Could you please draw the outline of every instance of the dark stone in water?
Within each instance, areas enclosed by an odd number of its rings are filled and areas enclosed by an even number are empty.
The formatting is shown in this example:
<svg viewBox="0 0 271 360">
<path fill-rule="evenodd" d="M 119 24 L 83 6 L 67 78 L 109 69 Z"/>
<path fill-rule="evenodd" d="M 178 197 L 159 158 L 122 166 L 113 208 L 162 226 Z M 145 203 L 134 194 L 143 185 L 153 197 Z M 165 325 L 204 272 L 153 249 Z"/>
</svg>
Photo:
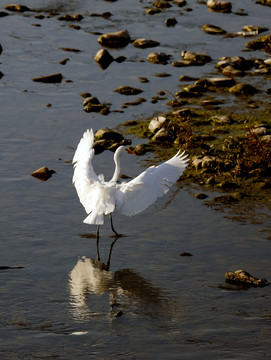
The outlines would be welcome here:
<svg viewBox="0 0 271 360">
<path fill-rule="evenodd" d="M 48 75 L 46 76 L 42 76 L 35 78 L 34 78 L 31 80 L 35 82 L 50 83 L 60 83 L 62 81 L 63 77 L 61 73 L 57 73 L 57 74 Z"/>
<path fill-rule="evenodd" d="M 42 167 L 32 173 L 31 176 L 32 176 L 39 179 L 39 180 L 46 181 L 56 172 L 54 170 L 50 170 L 46 167 Z"/>
<path fill-rule="evenodd" d="M 192 256 L 193 256 L 191 253 L 187 252 L 182 252 L 181 251 L 180 256 L 189 256 L 187 257 Z"/>
</svg>

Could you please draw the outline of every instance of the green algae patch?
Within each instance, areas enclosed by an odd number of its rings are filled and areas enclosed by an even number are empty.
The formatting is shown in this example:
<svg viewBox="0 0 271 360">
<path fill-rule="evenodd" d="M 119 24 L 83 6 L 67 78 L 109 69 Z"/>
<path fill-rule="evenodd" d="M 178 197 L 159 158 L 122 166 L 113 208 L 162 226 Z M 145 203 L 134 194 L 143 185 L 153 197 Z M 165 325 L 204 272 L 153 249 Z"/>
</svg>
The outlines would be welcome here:
<svg viewBox="0 0 271 360">
<path fill-rule="evenodd" d="M 183 174 L 183 179 L 219 190 L 235 193 L 232 197 L 238 201 L 248 197 L 259 199 L 271 200 L 270 192 L 271 184 L 270 180 L 271 170 L 271 132 L 270 113 L 265 110 L 254 115 L 250 113 L 235 113 L 213 110 L 205 111 L 185 108 L 164 114 L 166 120 L 161 126 L 170 135 L 165 139 L 156 138 L 155 133 L 149 130 L 150 119 L 146 120 L 142 119 L 130 126 L 126 127 L 127 132 L 149 140 L 150 149 L 156 153 L 160 160 L 164 160 L 175 154 L 178 149 L 185 150 L 190 156 L 190 165 Z"/>
</svg>

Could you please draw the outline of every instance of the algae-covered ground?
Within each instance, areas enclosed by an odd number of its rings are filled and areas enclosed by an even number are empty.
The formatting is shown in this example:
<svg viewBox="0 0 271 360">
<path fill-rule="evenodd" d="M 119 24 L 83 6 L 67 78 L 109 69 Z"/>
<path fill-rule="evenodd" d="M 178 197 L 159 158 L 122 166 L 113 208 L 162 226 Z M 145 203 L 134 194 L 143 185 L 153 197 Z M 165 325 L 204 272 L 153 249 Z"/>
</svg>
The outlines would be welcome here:
<svg viewBox="0 0 271 360">
<path fill-rule="evenodd" d="M 225 201 L 234 201 L 246 198 L 270 202 L 271 198 L 270 193 L 271 184 L 270 177 L 271 172 L 270 125 L 270 115 L 268 111 L 257 112 L 254 116 L 252 112 L 233 113 L 223 110 L 208 110 L 182 109 L 164 114 L 166 121 L 162 124 L 167 136 L 154 140 L 154 133 L 149 130 L 150 120 L 142 120 L 127 127 L 127 132 L 136 134 L 140 137 L 149 138 L 148 148 L 156 153 L 160 160 L 166 160 L 179 149 L 185 150 L 190 156 L 190 164 L 182 176 L 185 181 L 200 184 L 205 188 L 217 190 L 221 189 L 228 194 Z"/>
</svg>

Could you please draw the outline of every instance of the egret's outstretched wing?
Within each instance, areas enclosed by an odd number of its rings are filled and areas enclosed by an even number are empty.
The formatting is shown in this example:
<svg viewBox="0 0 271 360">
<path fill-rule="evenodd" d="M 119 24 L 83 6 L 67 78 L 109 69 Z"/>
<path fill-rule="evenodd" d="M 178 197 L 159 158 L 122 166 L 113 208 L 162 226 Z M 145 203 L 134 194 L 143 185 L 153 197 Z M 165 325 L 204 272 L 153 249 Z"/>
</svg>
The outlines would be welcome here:
<svg viewBox="0 0 271 360">
<path fill-rule="evenodd" d="M 94 137 L 92 129 L 85 132 L 77 147 L 75 154 L 73 158 L 74 169 L 74 173 L 72 181 L 75 187 L 79 197 L 80 201 L 85 208 L 88 213 L 91 211 L 88 209 L 89 199 L 91 195 L 92 190 L 99 181 L 98 177 L 94 171 L 91 163 L 94 153 L 93 145 Z"/>
<path fill-rule="evenodd" d="M 121 214 L 131 216 L 141 212 L 155 202 L 158 198 L 163 196 L 178 179 L 188 165 L 188 154 L 178 152 L 174 157 L 158 166 L 153 166 L 149 168 L 134 179 L 127 183 L 120 184 L 115 194 L 116 200 L 116 208 Z"/>
</svg>

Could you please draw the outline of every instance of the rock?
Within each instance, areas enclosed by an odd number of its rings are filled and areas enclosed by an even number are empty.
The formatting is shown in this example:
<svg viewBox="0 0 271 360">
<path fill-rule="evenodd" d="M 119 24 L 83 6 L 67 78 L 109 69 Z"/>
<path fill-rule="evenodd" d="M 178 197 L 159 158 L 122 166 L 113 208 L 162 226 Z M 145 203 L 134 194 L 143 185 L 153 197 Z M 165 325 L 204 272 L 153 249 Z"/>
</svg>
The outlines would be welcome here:
<svg viewBox="0 0 271 360">
<path fill-rule="evenodd" d="M 261 127 L 257 127 L 253 129 L 252 130 L 251 132 L 256 135 L 259 136 L 271 135 L 270 134 L 270 130 L 267 128 L 263 126 L 259 126 Z"/>
<path fill-rule="evenodd" d="M 142 98 L 137 98 L 135 101 L 129 102 L 124 103 L 124 106 L 122 107 L 132 106 L 136 106 L 142 104 L 144 102 L 146 102 L 146 99 Z"/>
<path fill-rule="evenodd" d="M 47 181 L 52 175 L 52 174 L 56 172 L 54 170 L 50 170 L 46 167 L 42 167 L 32 173 L 31 176 L 32 176 L 39 179 L 40 180 Z"/>
<path fill-rule="evenodd" d="M 182 252 L 178 255 L 181 256 L 189 256 L 187 257 L 192 256 L 193 256 L 191 253 L 187 252 Z"/>
<path fill-rule="evenodd" d="M 258 35 L 258 34 L 263 32 L 268 31 L 268 28 L 258 26 L 254 25 L 246 25 L 244 26 L 243 26 L 242 30 L 247 33 L 254 33 L 254 35 Z"/>
<path fill-rule="evenodd" d="M 257 40 L 249 42 L 246 45 L 246 47 L 252 50 L 263 50 L 269 53 L 271 52 L 271 35 L 264 35 L 260 37 Z"/>
<path fill-rule="evenodd" d="M 154 6 L 158 8 L 163 8 L 161 9 L 170 8 L 172 6 L 169 2 L 168 4 L 168 1 L 164 0 L 158 0 L 156 1 L 155 1 L 151 4 Z"/>
<path fill-rule="evenodd" d="M 165 20 L 165 22 L 166 26 L 171 27 L 171 26 L 175 26 L 177 23 L 177 21 L 175 17 L 172 17 Z"/>
<path fill-rule="evenodd" d="M 221 165 L 221 160 L 213 156 L 207 156 L 207 155 L 202 158 L 196 158 L 192 161 L 192 165 L 198 170 L 201 168 L 217 169 L 216 168 Z"/>
<path fill-rule="evenodd" d="M 141 156 L 145 154 L 149 149 L 148 145 L 146 144 L 138 144 L 140 145 L 135 145 L 137 146 L 133 148 L 133 151 L 136 155 Z"/>
<path fill-rule="evenodd" d="M 271 0 L 257 0 L 256 3 L 267 6 L 271 6 Z"/>
<path fill-rule="evenodd" d="M 90 103 L 91 104 L 100 104 L 99 99 L 98 101 L 97 97 L 93 97 L 89 96 L 91 97 L 86 97 L 84 101 L 83 102 L 83 106 L 85 106 Z"/>
<path fill-rule="evenodd" d="M 150 40 L 142 38 L 138 39 L 137 39 L 132 43 L 135 47 L 140 48 L 144 48 L 142 49 L 149 48 L 158 46 L 161 44 L 158 41 Z"/>
<path fill-rule="evenodd" d="M 174 0 L 173 3 L 177 5 L 179 6 L 177 7 L 182 7 L 186 5 L 187 4 L 186 0 Z"/>
<path fill-rule="evenodd" d="M 59 61 L 59 64 L 63 65 L 67 65 L 66 64 L 69 60 L 69 58 L 65 58 L 65 59 Z"/>
<path fill-rule="evenodd" d="M 127 46 L 131 41 L 130 35 L 129 34 L 127 30 L 123 30 L 116 32 L 112 33 L 108 33 L 101 35 L 98 39 L 99 44 L 103 46 L 106 46 L 112 48 L 118 48 Z"/>
<path fill-rule="evenodd" d="M 114 316 L 112 317 L 116 318 L 120 317 L 124 314 L 123 313 L 122 311 L 118 311 L 112 315 Z"/>
<path fill-rule="evenodd" d="M 32 11 L 31 9 L 24 5 L 14 4 L 10 5 L 6 5 L 5 8 L 6 10 L 16 12 L 21 12 Z"/>
<path fill-rule="evenodd" d="M 50 83 L 61 83 L 63 77 L 61 73 L 57 73 L 57 74 L 48 75 L 46 76 L 42 76 L 35 78 L 34 78 L 31 80 L 35 82 Z"/>
<path fill-rule="evenodd" d="M 232 118 L 231 120 L 230 116 L 226 115 L 216 115 L 211 118 L 211 122 L 216 125 L 218 124 L 219 125 L 228 125 L 232 124 Z"/>
<path fill-rule="evenodd" d="M 103 70 L 109 67 L 109 66 L 114 60 L 114 59 L 108 51 L 104 49 L 102 49 L 98 51 L 95 56 L 94 59 Z"/>
<path fill-rule="evenodd" d="M 149 54 L 147 58 L 148 61 L 154 64 L 161 64 L 166 65 L 171 57 L 171 55 L 166 54 L 162 52 L 155 53 L 153 52 Z"/>
<path fill-rule="evenodd" d="M 103 140 L 98 140 L 93 143 L 93 147 L 95 154 L 96 155 L 101 153 L 108 148 L 111 144 L 109 141 L 102 139 Z"/>
<path fill-rule="evenodd" d="M 211 201 L 211 203 L 230 204 L 234 203 L 238 201 L 236 198 L 231 195 L 221 195 L 223 196 L 218 196 L 214 197 Z"/>
<path fill-rule="evenodd" d="M 143 92 L 141 89 L 134 88 L 129 86 L 122 86 L 118 88 L 113 91 L 123 95 L 135 95 L 139 94 Z"/>
<path fill-rule="evenodd" d="M 208 78 L 206 79 L 209 84 L 216 87 L 231 87 L 235 85 L 235 80 L 229 77 L 215 77 L 213 78 Z M 200 83 L 200 80 L 199 81 Z M 197 82 L 196 83 L 197 85 Z"/>
<path fill-rule="evenodd" d="M 207 7 L 212 10 L 215 11 L 227 13 L 230 13 L 231 11 L 232 6 L 231 2 L 227 1 L 217 0 L 208 0 L 207 3 Z"/>
<path fill-rule="evenodd" d="M 197 65 L 201 65 L 212 61 L 211 57 L 207 54 L 203 53 L 198 53 L 190 51 L 182 51 L 182 59 L 184 60 L 191 61 Z"/>
<path fill-rule="evenodd" d="M 179 77 L 179 81 L 182 81 L 186 82 L 190 81 L 194 81 L 198 80 L 197 78 L 186 75 L 182 75 Z"/>
<path fill-rule="evenodd" d="M 269 285 L 269 282 L 264 278 L 262 279 L 258 279 L 254 277 L 247 272 L 243 270 L 236 270 L 238 271 L 230 272 L 226 272 L 225 275 L 225 280 L 230 283 L 239 284 L 247 286 L 251 286 L 262 287 Z"/>
<path fill-rule="evenodd" d="M 84 17 L 80 14 L 76 14 L 72 16 L 67 14 L 68 15 L 63 15 L 59 17 L 58 16 L 58 20 L 63 21 L 81 21 L 83 18 Z"/>
<path fill-rule="evenodd" d="M 152 140 L 161 141 L 167 141 L 171 139 L 171 138 L 170 134 L 168 130 L 164 128 L 161 128 L 152 138 Z"/>
<path fill-rule="evenodd" d="M 60 48 L 64 51 L 78 53 L 82 51 L 76 48 L 64 47 Z"/>
<path fill-rule="evenodd" d="M 157 117 L 151 120 L 148 127 L 149 131 L 153 132 L 153 133 L 160 129 L 162 127 L 166 120 L 166 117 L 162 116 L 157 116 Z"/>
<path fill-rule="evenodd" d="M 161 10 L 157 8 L 150 8 L 145 10 L 147 14 L 152 15 L 157 14 L 161 12 Z"/>
<path fill-rule="evenodd" d="M 206 24 L 200 29 L 202 30 L 208 34 L 215 35 L 222 35 L 226 34 L 226 31 L 220 27 L 215 25 L 207 24 Z"/>
<path fill-rule="evenodd" d="M 252 85 L 241 83 L 239 83 L 229 89 L 230 90 L 228 91 L 237 96 L 240 95 L 253 95 L 259 91 L 254 87 Z"/>
<path fill-rule="evenodd" d="M 124 137 L 119 133 L 108 128 L 98 130 L 95 134 L 95 138 L 98 140 L 108 140 L 113 141 L 118 143 L 124 140 Z"/>
<path fill-rule="evenodd" d="M 225 67 L 222 72 L 223 74 L 223 75 L 231 77 L 241 77 L 245 75 L 245 73 L 241 70 L 234 68 L 234 66 L 230 65 L 229 65 Z"/>
<path fill-rule="evenodd" d="M 108 115 L 110 111 L 110 110 L 109 106 L 105 104 L 101 104 L 97 98 L 95 97 L 86 97 L 83 103 L 83 110 L 88 113 L 93 112 L 99 113 L 103 115 Z"/>
<path fill-rule="evenodd" d="M 201 199 L 202 200 L 208 198 L 208 195 L 207 195 L 203 193 L 198 193 L 200 194 L 195 194 L 195 196 L 197 199 Z"/>
</svg>

